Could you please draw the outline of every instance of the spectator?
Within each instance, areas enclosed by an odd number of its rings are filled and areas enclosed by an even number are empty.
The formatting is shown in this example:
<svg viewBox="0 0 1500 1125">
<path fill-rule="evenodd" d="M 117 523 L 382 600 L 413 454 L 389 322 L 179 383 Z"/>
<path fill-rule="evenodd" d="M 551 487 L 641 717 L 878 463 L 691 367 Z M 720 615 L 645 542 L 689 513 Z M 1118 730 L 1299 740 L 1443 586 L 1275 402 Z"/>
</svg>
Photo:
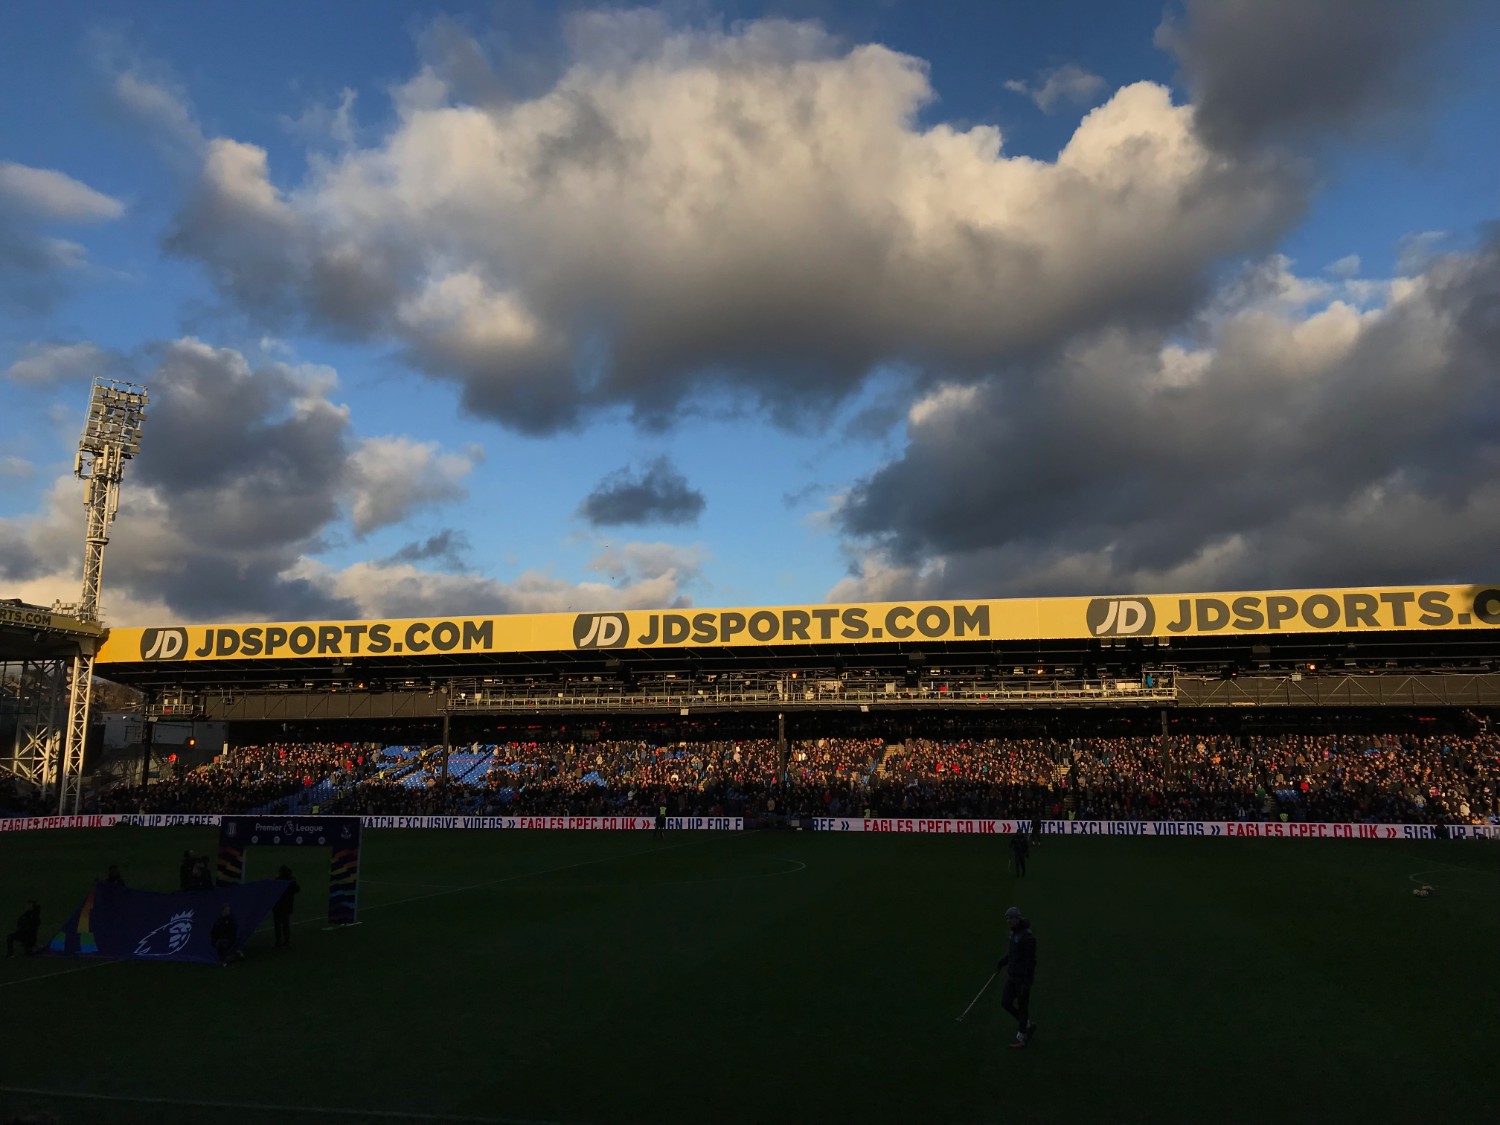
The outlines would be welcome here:
<svg viewBox="0 0 1500 1125">
<path fill-rule="evenodd" d="M 14 956 L 14 945 L 20 944 L 24 955 L 32 955 L 36 950 L 41 918 L 41 908 L 36 900 L 28 900 L 26 907 L 18 918 L 15 931 L 8 935 L 6 941 L 6 958 Z"/>
</svg>

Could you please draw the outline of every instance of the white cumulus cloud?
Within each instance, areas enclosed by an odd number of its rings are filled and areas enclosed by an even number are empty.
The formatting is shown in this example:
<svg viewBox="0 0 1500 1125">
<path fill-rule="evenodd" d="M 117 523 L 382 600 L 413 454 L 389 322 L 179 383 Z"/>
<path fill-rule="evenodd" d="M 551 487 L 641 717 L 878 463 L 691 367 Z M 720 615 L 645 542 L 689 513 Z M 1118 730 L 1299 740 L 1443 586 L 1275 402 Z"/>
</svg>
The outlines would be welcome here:
<svg viewBox="0 0 1500 1125">
<path fill-rule="evenodd" d="M 594 13 L 572 27 L 572 57 L 552 86 L 534 96 L 474 105 L 428 69 L 382 138 L 314 163 L 301 184 L 280 186 L 263 147 L 223 137 L 208 144 L 195 191 L 177 218 L 168 247 L 205 265 L 224 292 L 266 319 L 304 319 L 331 330 L 394 342 L 425 372 L 460 383 L 469 409 L 532 432 L 580 423 L 596 409 L 622 404 L 651 420 L 700 394 L 727 387 L 761 400 L 783 421 L 851 394 L 877 364 L 907 361 L 972 372 L 1059 340 L 1104 315 L 1167 320 L 1187 312 L 1216 260 L 1261 244 L 1298 212 L 1300 188 L 1271 163 L 1223 157 L 1198 141 L 1193 110 L 1149 82 L 1125 87 L 1087 116 L 1054 161 L 1006 155 L 998 128 L 917 124 L 933 93 L 924 62 L 877 45 L 842 46 L 814 25 L 758 20 L 725 32 L 675 29 L 654 13 Z"/>
<path fill-rule="evenodd" d="M 363 536 L 379 528 L 401 522 L 417 508 L 460 498 L 465 494 L 463 482 L 480 458 L 477 450 L 461 454 L 444 453 L 436 442 L 419 442 L 405 436 L 387 436 L 362 440 L 351 456 L 349 465 L 351 518 L 356 534 Z"/>
<path fill-rule="evenodd" d="M 124 211 L 123 203 L 59 171 L 32 167 L 17 163 L 0 161 L 0 192 L 28 211 L 46 218 L 76 222 L 92 222 L 118 218 Z"/>
<path fill-rule="evenodd" d="M 21 355 L 4 371 L 6 377 L 20 384 L 36 387 L 49 387 L 109 374 L 115 368 L 115 359 L 107 352 L 88 342 L 78 342 L 70 344 L 34 343 L 24 348 Z"/>
</svg>

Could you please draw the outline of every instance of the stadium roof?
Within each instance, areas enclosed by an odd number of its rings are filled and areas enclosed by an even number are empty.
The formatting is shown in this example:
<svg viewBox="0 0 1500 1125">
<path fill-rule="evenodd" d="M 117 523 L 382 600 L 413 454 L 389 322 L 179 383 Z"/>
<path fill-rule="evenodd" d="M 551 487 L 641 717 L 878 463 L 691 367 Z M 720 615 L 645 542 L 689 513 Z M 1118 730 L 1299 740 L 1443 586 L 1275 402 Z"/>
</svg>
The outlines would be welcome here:
<svg viewBox="0 0 1500 1125">
<path fill-rule="evenodd" d="M 0 600 L 0 663 L 55 659 L 72 656 L 81 640 L 93 641 L 105 632 L 101 626 L 48 608 L 29 604 L 17 599 Z"/>
</svg>

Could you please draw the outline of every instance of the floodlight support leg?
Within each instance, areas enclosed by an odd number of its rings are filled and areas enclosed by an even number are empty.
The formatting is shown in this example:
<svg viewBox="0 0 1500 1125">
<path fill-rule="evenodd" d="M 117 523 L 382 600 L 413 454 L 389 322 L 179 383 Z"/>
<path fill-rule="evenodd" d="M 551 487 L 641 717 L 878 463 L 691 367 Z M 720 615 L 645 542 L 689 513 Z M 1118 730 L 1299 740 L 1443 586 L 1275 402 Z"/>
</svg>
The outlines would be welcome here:
<svg viewBox="0 0 1500 1125">
<path fill-rule="evenodd" d="M 451 712 L 445 708 L 442 719 L 442 768 L 440 780 L 440 799 L 442 811 L 446 812 L 448 807 L 449 787 L 450 780 L 449 771 L 449 762 L 451 741 L 450 734 L 450 724 Z"/>
<path fill-rule="evenodd" d="M 60 755 L 64 723 L 63 692 L 67 677 L 67 665 L 63 659 L 50 659 L 39 661 L 24 661 L 17 665 L 6 665 L 7 677 L 14 682 L 20 707 L 14 743 L 11 749 L 10 768 L 13 776 L 39 794 L 50 795 Z"/>
<path fill-rule="evenodd" d="M 77 814 L 81 812 L 85 750 L 91 701 L 93 672 L 95 657 L 93 652 L 80 649 L 73 662 L 65 745 L 58 778 L 59 803 L 58 810 L 60 815 Z"/>
<path fill-rule="evenodd" d="M 154 745 L 155 721 L 152 717 L 152 710 L 156 700 L 156 694 L 153 690 L 148 692 L 143 702 L 145 709 L 145 720 L 143 726 L 141 774 L 140 783 L 144 798 L 144 791 L 148 785 L 150 766 Z"/>
</svg>

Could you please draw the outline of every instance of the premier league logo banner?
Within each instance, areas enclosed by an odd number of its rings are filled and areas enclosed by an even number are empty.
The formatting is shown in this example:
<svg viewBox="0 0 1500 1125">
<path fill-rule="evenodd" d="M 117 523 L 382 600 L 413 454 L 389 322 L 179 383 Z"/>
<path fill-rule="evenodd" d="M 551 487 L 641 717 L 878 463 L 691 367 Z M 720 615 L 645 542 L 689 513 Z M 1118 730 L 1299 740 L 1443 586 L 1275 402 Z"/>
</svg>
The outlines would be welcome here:
<svg viewBox="0 0 1500 1125">
<path fill-rule="evenodd" d="M 249 883 L 204 890 L 167 893 L 142 891 L 99 880 L 84 902 L 47 946 L 49 953 L 65 955 L 95 955 L 121 959 L 194 962 L 216 964 L 220 961 L 209 934 L 226 904 L 236 922 L 236 950 L 243 946 L 289 884 L 282 880 L 261 880 Z"/>
<path fill-rule="evenodd" d="M 242 848 L 249 845 L 302 846 L 326 846 L 336 848 L 358 848 L 362 818 L 355 816 L 312 816 L 237 815 L 220 817 L 221 844 L 230 844 Z"/>
</svg>

